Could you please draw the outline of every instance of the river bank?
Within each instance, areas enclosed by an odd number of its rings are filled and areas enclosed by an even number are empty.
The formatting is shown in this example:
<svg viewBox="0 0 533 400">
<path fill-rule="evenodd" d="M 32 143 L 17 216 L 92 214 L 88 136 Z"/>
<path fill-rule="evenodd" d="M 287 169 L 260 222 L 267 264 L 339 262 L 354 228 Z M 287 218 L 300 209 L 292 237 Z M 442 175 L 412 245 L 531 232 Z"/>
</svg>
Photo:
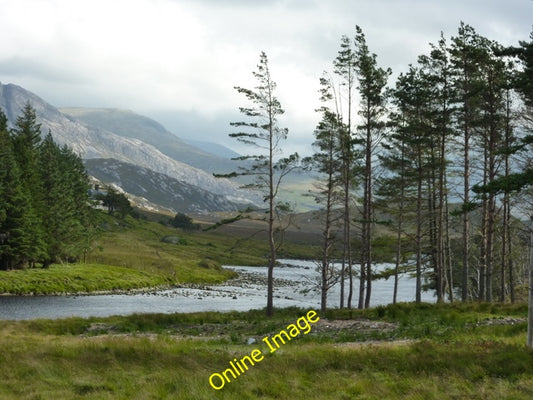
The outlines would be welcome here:
<svg viewBox="0 0 533 400">
<path fill-rule="evenodd" d="M 187 284 L 162 290 L 148 289 L 129 291 L 124 294 L 116 294 L 86 295 L 21 297 L 17 296 L 0 296 L 0 319 L 20 319 L 82 317 L 121 315 L 140 313 L 161 313 L 219 311 L 243 311 L 265 308 L 266 302 L 267 269 L 262 267 L 226 266 L 224 268 L 235 277 L 222 283 L 212 284 Z M 320 308 L 319 275 L 314 262 L 302 260 L 281 260 L 281 265 L 275 269 L 274 300 L 276 307 Z M 392 279 L 375 281 L 372 294 L 372 305 L 386 305 L 392 301 Z M 400 280 L 398 302 L 409 302 L 414 300 L 415 281 L 405 273 Z M 330 289 L 328 300 L 330 307 L 339 307 L 340 284 Z M 423 302 L 433 302 L 434 298 L 432 293 L 423 293 Z"/>
</svg>

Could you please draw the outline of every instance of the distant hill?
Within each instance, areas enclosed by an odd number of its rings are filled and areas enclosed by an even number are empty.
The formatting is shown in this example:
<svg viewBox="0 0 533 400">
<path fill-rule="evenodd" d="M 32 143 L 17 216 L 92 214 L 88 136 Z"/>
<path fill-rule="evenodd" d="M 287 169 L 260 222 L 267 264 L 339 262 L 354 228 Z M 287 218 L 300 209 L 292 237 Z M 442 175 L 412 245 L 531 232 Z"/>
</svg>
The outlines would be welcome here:
<svg viewBox="0 0 533 400">
<path fill-rule="evenodd" d="M 225 159 L 230 159 L 235 158 L 241 156 L 240 154 L 222 145 L 215 143 L 197 140 L 193 140 L 188 138 L 182 139 L 187 143 L 211 154 L 216 155 Z M 232 167 L 235 168 L 235 164 L 231 164 Z"/>
<path fill-rule="evenodd" d="M 137 139 L 153 146 L 167 156 L 173 159 L 203 170 L 209 173 L 226 173 L 232 171 L 236 166 L 230 161 L 230 157 L 225 157 L 220 150 L 223 146 L 204 142 L 188 143 L 167 130 L 164 126 L 150 118 L 126 110 L 102 108 L 61 108 L 59 111 L 91 126 L 112 132 L 122 137 Z M 224 148 L 225 152 L 230 150 Z"/>
</svg>

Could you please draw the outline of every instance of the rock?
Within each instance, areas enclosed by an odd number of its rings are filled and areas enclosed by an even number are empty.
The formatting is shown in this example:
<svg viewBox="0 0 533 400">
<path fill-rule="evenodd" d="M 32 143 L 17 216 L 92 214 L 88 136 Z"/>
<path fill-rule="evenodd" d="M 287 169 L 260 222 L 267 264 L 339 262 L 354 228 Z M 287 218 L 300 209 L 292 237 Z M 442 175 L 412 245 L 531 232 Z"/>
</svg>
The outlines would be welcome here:
<svg viewBox="0 0 533 400">
<path fill-rule="evenodd" d="M 167 243 L 178 245 L 183 244 L 183 239 L 180 238 L 175 236 L 166 236 L 161 239 L 162 242 Z"/>
</svg>

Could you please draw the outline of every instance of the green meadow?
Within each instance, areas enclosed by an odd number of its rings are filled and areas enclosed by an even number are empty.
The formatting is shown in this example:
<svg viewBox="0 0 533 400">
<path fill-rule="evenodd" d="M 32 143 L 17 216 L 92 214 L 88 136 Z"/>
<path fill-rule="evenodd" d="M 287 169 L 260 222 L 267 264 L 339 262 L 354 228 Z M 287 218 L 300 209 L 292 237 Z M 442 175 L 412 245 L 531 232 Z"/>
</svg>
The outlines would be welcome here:
<svg viewBox="0 0 533 400">
<path fill-rule="evenodd" d="M 364 310 L 333 310 L 322 316 L 307 335 L 303 334 L 288 342 L 274 353 L 269 353 L 260 339 L 276 334 L 309 310 L 291 309 L 277 310 L 273 318 L 265 320 L 263 310 L 244 312 L 180 314 L 154 314 L 104 318 L 22 321 L 4 321 L 0 328 L 1 341 L 0 398 L 11 399 L 293 399 L 533 399 L 533 352 L 525 347 L 527 309 L 525 305 L 475 304 L 428 305 L 401 304 Z M 227 370 L 230 361 L 250 353 L 255 348 L 261 349 L 266 358 L 216 391 L 209 384 L 209 375 Z M 249 338 L 257 341 L 248 345 Z"/>
</svg>

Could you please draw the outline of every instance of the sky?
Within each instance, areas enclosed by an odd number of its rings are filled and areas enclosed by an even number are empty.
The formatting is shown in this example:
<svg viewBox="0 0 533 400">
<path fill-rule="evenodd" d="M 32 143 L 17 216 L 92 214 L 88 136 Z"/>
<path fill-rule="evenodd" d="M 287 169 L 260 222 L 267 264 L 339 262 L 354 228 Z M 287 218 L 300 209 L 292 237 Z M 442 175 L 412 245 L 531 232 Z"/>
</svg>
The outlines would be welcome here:
<svg viewBox="0 0 533 400">
<path fill-rule="evenodd" d="M 317 112 L 319 79 L 324 71 L 330 71 L 343 35 L 354 37 L 356 24 L 363 29 L 371 52 L 376 53 L 379 65 L 393 70 L 391 81 L 411 63 L 416 63 L 417 56 L 428 52 L 429 44 L 439 40 L 442 31 L 447 38 L 454 36 L 461 21 L 473 26 L 478 33 L 506 45 L 517 45 L 519 40 L 528 40 L 533 25 L 533 0 L 0 0 L 0 82 L 17 84 L 35 93 L 56 107 L 105 107 L 125 109 L 154 118 L 179 137 L 221 143 L 245 153 L 228 135 L 233 130 L 228 123 L 241 119 L 237 108 L 248 104 L 233 87 L 253 88 L 256 83 L 252 73 L 256 68 L 261 50 L 267 54 L 273 79 L 277 84 L 277 96 L 286 112 L 279 122 L 290 131 L 284 147 L 286 153 L 296 151 L 305 155 L 310 153 L 314 129 L 319 119 Z"/>
</svg>

